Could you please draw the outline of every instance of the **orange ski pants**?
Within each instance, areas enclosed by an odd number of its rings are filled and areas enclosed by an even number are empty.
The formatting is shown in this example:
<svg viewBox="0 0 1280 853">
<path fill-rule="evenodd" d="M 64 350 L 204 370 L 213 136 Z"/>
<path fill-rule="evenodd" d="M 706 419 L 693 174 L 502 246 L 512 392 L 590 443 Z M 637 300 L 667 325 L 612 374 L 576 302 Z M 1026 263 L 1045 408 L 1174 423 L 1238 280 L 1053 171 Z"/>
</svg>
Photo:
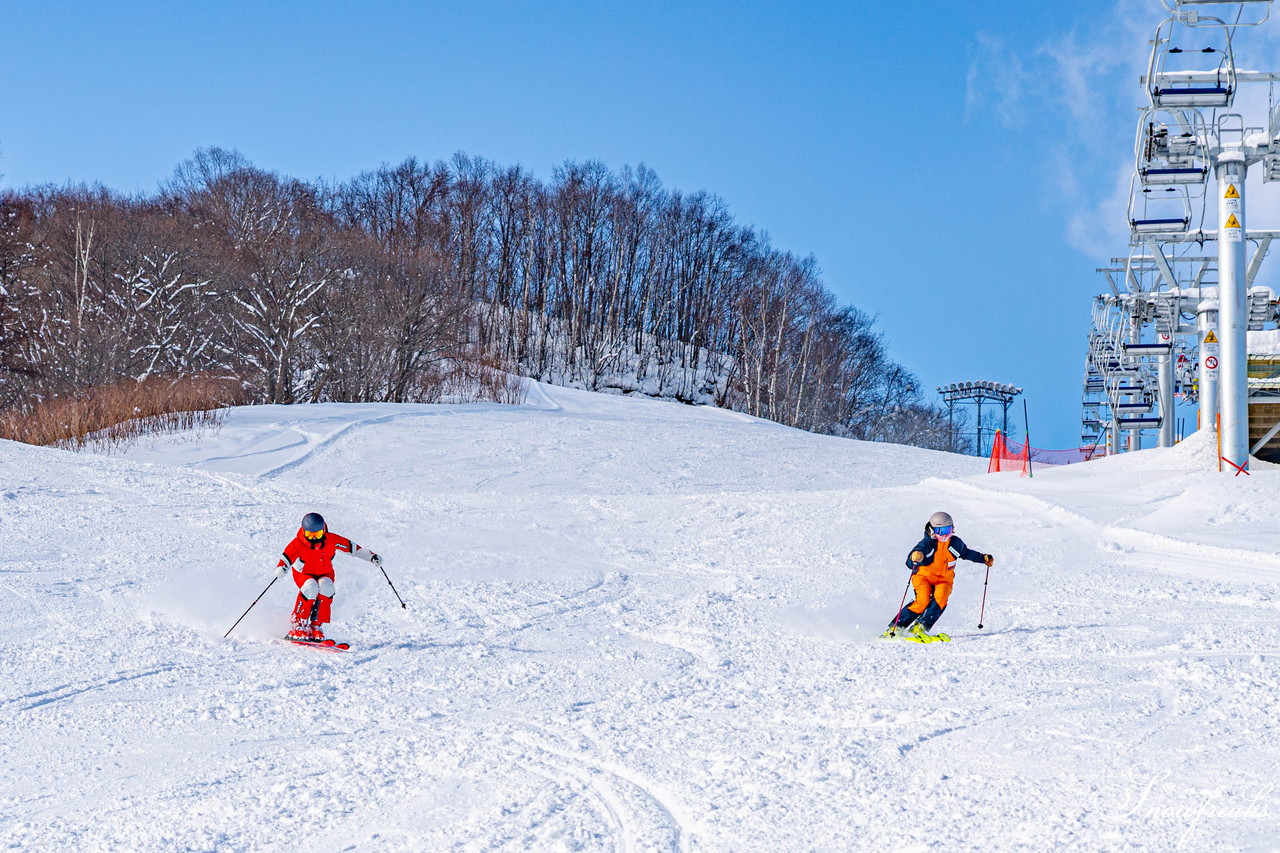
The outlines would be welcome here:
<svg viewBox="0 0 1280 853">
<path fill-rule="evenodd" d="M 945 609 L 953 586 L 954 573 L 950 571 L 949 576 L 926 575 L 923 571 L 917 571 L 911 578 L 911 584 L 916 596 L 907 609 L 918 615 L 923 613 L 929 605 L 931 600 L 936 601 L 939 609 Z"/>
</svg>

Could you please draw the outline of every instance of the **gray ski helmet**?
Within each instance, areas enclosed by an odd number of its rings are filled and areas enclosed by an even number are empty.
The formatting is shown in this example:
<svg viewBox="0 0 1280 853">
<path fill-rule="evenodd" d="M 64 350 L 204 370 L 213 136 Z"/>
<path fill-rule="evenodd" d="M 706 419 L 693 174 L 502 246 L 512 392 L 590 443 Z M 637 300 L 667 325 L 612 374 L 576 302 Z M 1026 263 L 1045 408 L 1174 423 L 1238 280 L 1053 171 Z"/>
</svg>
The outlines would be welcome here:
<svg viewBox="0 0 1280 853">
<path fill-rule="evenodd" d="M 954 521 L 951 515 L 945 512 L 939 511 L 932 515 L 926 525 L 926 534 L 931 535 L 936 527 L 954 527 Z"/>
<path fill-rule="evenodd" d="M 929 519 L 929 523 L 932 527 L 949 526 L 954 526 L 954 521 L 951 515 L 945 512 L 940 511 L 933 514 Z"/>
<path fill-rule="evenodd" d="M 327 528 L 324 518 L 318 513 L 312 512 L 305 515 L 301 524 L 303 531 L 312 533 L 325 532 Z"/>
</svg>

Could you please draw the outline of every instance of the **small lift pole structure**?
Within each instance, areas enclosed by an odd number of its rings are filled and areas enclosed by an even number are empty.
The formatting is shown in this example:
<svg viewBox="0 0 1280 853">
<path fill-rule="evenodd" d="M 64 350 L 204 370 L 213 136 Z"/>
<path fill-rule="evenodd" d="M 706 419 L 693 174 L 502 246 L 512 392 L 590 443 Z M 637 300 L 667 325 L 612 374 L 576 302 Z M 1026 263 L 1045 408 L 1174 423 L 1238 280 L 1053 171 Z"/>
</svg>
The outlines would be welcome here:
<svg viewBox="0 0 1280 853">
<path fill-rule="evenodd" d="M 1022 393 L 1022 389 L 1012 385 L 985 381 L 954 383 L 938 387 L 937 391 L 942 397 L 948 408 L 950 429 L 949 442 L 951 450 L 955 451 L 954 416 L 954 407 L 958 404 L 977 405 L 976 440 L 975 450 L 978 456 L 986 456 L 990 454 L 990 446 L 984 443 L 984 432 L 982 411 L 984 403 L 993 403 L 1001 407 L 1002 415 L 1002 430 L 1007 436 L 1008 430 L 1008 410 L 1015 397 Z"/>
</svg>

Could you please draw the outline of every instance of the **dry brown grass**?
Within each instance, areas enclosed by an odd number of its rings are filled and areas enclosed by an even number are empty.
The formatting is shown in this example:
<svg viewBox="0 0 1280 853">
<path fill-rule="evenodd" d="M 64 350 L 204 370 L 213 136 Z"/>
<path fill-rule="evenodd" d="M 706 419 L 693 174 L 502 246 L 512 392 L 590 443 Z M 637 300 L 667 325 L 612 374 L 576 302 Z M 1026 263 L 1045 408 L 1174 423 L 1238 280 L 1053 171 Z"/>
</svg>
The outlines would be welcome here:
<svg viewBox="0 0 1280 853">
<path fill-rule="evenodd" d="M 179 379 L 152 377 L 142 381 L 130 381 L 87 389 L 77 395 L 50 399 L 19 408 L 0 412 L 0 438 L 31 444 L 80 450 L 90 446 L 100 449 L 118 449 L 128 446 L 143 436 L 219 426 L 225 418 L 225 408 L 240 402 L 240 382 L 231 379 L 211 377 L 190 377 Z"/>
</svg>

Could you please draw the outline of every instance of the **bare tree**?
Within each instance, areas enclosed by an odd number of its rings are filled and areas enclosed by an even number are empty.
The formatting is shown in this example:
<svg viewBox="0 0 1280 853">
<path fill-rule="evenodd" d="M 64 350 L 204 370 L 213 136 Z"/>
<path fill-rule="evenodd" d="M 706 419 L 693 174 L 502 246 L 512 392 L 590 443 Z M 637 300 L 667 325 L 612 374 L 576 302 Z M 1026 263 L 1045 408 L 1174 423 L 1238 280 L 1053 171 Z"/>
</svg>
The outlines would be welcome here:
<svg viewBox="0 0 1280 853">
<path fill-rule="evenodd" d="M 430 249 L 383 252 L 370 244 L 353 246 L 346 273 L 331 295 L 314 339 L 319 363 L 324 366 L 323 380 L 317 383 L 313 399 L 419 402 L 435 398 L 450 361 L 469 356 L 466 334 L 472 306 L 449 281 L 450 268 L 446 260 Z"/>
<path fill-rule="evenodd" d="M 31 314 L 26 308 L 33 294 L 31 277 L 41 260 L 40 242 L 34 201 L 11 192 L 0 193 L 0 409 L 11 406 L 30 390 L 37 373 L 36 364 L 29 359 L 32 329 L 27 321 Z"/>
<path fill-rule="evenodd" d="M 254 377 L 262 402 L 289 403 L 310 395 L 319 372 L 301 356 L 308 333 L 320 321 L 324 293 L 343 273 L 331 216 L 320 207 L 316 188 L 244 164 L 238 155 L 210 148 L 179 168 L 169 188 L 178 203 L 207 230 L 221 254 L 213 277 L 220 281 L 229 308 L 242 370 Z"/>
</svg>

